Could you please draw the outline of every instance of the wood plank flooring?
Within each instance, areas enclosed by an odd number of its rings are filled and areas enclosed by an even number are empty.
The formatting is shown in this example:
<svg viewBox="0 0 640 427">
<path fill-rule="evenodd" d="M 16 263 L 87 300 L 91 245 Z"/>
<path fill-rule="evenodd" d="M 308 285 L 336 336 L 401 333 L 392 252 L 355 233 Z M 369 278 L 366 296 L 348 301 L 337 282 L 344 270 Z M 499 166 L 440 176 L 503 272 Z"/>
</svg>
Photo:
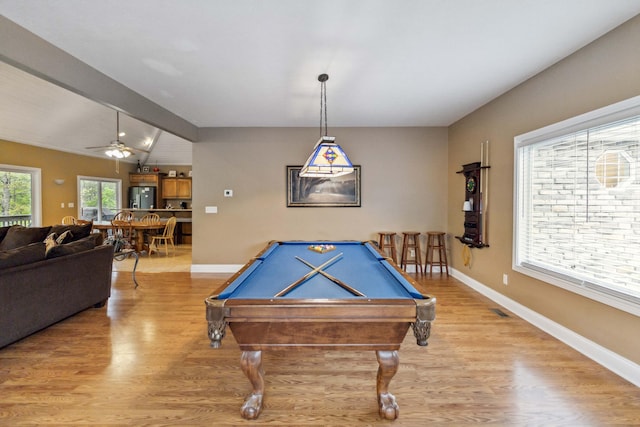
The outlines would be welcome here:
<svg viewBox="0 0 640 427">
<path fill-rule="evenodd" d="M 251 386 L 239 367 L 240 352 L 229 331 L 220 350 L 210 349 L 206 333 L 204 298 L 223 283 L 227 275 L 192 274 L 180 271 L 157 272 L 163 264 L 167 270 L 179 269 L 176 257 L 153 256 L 154 260 L 140 259 L 139 287 L 135 290 L 126 264 L 119 265 L 113 275 L 112 296 L 106 308 L 88 310 L 0 350 L 0 426 L 38 425 L 59 426 L 201 426 L 261 425 L 280 426 L 456 426 L 478 424 L 497 426 L 573 426 L 640 425 L 640 389 L 629 383 L 503 309 L 509 317 L 498 316 L 492 309 L 500 308 L 454 279 L 419 279 L 423 290 L 438 297 L 437 315 L 428 347 L 417 347 L 410 331 L 400 351 L 400 369 L 390 384 L 400 406 L 400 417 L 392 422 L 378 419 L 375 389 L 377 364 L 374 352 L 300 351 L 265 353 L 266 390 L 265 408 L 257 421 L 245 421 L 240 416 L 240 407 Z"/>
</svg>

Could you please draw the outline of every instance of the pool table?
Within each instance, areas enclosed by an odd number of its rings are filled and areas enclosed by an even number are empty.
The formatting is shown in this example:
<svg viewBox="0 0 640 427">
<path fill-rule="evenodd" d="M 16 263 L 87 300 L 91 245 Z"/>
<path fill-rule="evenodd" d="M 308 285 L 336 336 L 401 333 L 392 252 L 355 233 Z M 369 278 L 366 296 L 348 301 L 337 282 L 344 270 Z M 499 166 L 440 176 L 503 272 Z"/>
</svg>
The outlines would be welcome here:
<svg viewBox="0 0 640 427">
<path fill-rule="evenodd" d="M 209 339 L 213 348 L 219 348 L 228 324 L 242 352 L 241 368 L 252 384 L 252 391 L 241 407 L 241 416 L 247 419 L 256 419 L 261 412 L 264 389 L 264 380 L 262 366 L 262 350 L 306 349 L 323 350 L 375 350 L 379 366 L 377 377 L 377 391 L 380 416 L 387 419 L 397 419 L 399 409 L 394 396 L 387 389 L 399 366 L 398 350 L 411 325 L 418 345 L 426 346 L 435 312 L 436 298 L 420 293 L 414 286 L 415 282 L 382 253 L 374 242 L 346 241 L 331 242 L 279 241 L 270 243 L 226 282 L 219 293 L 212 294 L 205 299 Z"/>
</svg>

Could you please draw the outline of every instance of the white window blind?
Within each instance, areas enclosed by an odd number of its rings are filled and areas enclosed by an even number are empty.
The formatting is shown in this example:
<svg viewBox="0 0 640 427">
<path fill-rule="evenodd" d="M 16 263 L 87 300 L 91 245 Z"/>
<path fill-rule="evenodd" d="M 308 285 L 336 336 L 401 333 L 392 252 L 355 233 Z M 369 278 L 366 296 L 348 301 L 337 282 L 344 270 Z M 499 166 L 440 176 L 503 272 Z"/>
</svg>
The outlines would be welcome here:
<svg viewBox="0 0 640 427">
<path fill-rule="evenodd" d="M 640 112 L 636 111 L 640 104 L 640 100 L 636 99 L 635 107 L 627 102 L 515 138 L 515 192 L 514 269 L 634 313 L 640 313 L 640 173 Z"/>
</svg>

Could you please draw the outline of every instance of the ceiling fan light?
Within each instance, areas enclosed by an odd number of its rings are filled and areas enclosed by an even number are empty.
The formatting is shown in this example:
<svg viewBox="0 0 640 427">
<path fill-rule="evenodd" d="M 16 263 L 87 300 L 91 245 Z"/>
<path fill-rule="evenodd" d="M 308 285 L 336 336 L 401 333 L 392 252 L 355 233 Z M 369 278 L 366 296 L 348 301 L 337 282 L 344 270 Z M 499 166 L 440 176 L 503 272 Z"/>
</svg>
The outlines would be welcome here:
<svg viewBox="0 0 640 427">
<path fill-rule="evenodd" d="M 123 150 L 117 149 L 110 149 L 105 152 L 106 156 L 113 157 L 119 159 L 124 158 L 122 157 L 126 157 L 131 153 L 125 152 L 121 151 Z"/>
</svg>

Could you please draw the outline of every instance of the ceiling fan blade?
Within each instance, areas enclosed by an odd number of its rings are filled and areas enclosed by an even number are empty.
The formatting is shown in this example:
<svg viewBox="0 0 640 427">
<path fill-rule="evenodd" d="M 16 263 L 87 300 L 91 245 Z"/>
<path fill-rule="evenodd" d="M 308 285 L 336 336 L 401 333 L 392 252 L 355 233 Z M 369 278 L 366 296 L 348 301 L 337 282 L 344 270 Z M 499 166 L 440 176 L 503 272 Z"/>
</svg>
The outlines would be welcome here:
<svg viewBox="0 0 640 427">
<path fill-rule="evenodd" d="M 102 146 L 98 146 L 84 147 L 86 149 L 104 149 L 111 148 L 114 146 L 112 145 L 106 145 Z"/>
</svg>

